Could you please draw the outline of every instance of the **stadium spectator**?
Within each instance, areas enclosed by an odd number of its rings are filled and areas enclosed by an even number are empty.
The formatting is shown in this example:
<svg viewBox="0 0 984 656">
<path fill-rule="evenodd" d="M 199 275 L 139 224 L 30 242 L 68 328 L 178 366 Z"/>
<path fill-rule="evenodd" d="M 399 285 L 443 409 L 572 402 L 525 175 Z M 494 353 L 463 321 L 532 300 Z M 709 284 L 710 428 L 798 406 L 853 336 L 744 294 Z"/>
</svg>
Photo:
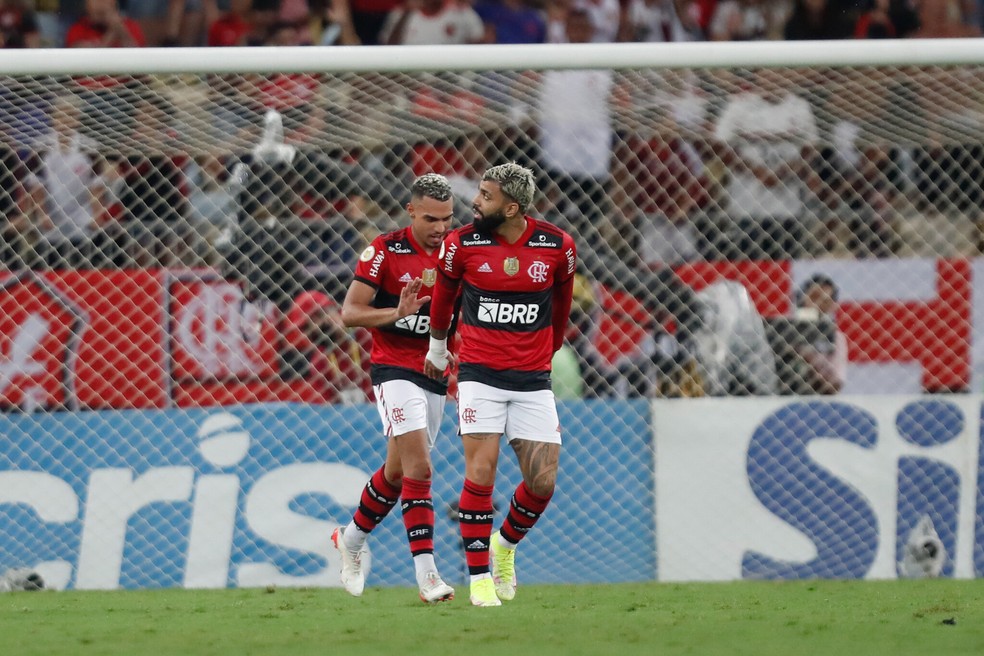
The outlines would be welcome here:
<svg viewBox="0 0 984 656">
<path fill-rule="evenodd" d="M 804 182 L 808 169 L 804 153 L 810 153 L 818 140 L 818 130 L 812 108 L 808 102 L 787 88 L 789 84 L 779 71 L 760 69 L 753 74 L 753 88 L 732 95 L 724 107 L 714 129 L 714 136 L 724 147 L 724 160 L 729 168 L 729 178 L 725 190 L 726 210 L 735 222 L 738 233 L 735 240 L 739 252 L 734 256 L 752 259 L 780 259 L 799 256 L 804 250 L 806 232 L 804 224 Z"/>
<path fill-rule="evenodd" d="M 208 24 L 206 45 L 216 47 L 225 47 L 257 45 L 259 40 L 255 35 L 255 27 L 251 21 L 252 0 L 230 0 L 228 11 L 218 16 Z"/>
<path fill-rule="evenodd" d="M 0 48 L 36 48 L 41 46 L 41 36 L 36 14 L 27 0 L 1 0 L 0 5 Z"/>
<path fill-rule="evenodd" d="M 440 578 L 434 556 L 434 511 L 431 490 L 432 468 L 430 453 L 435 444 L 444 410 L 447 381 L 443 374 L 434 381 L 423 373 L 429 311 L 430 291 L 437 281 L 438 252 L 453 220 L 453 196 L 445 177 L 427 173 L 414 181 L 407 210 L 411 225 L 377 238 L 363 252 L 342 308 L 345 325 L 370 328 L 373 334 L 372 381 L 386 441 L 386 460 L 366 484 L 358 509 L 347 526 L 336 529 L 331 538 L 342 559 L 341 581 L 346 590 L 355 597 L 362 594 L 365 582 L 361 556 L 369 534 L 383 519 L 402 498 L 403 518 L 422 602 L 433 603 L 452 599 L 455 591 Z"/>
<path fill-rule="evenodd" d="M 221 155 L 209 153 L 197 157 L 187 163 L 184 173 L 190 187 L 188 202 L 189 210 L 189 221 L 201 237 L 201 246 L 198 253 L 211 263 L 212 248 L 220 238 L 228 239 L 236 220 L 236 200 L 233 188 L 230 182 L 230 169 Z"/>
<path fill-rule="evenodd" d="M 741 41 L 774 39 L 781 38 L 783 26 L 787 18 L 781 4 L 766 0 L 723 0 L 717 4 L 707 31 L 711 41 Z"/>
<path fill-rule="evenodd" d="M 322 102 L 322 76 L 318 74 L 277 72 L 269 75 L 249 78 L 252 82 L 248 89 L 260 111 L 275 110 L 283 116 L 284 136 L 287 143 L 308 143 L 323 132 L 325 126 L 326 110 Z M 264 46 L 302 46 L 302 33 L 294 23 L 276 22 L 270 27 Z"/>
<path fill-rule="evenodd" d="M 456 0 L 407 0 L 404 4 L 390 11 L 386 18 L 378 38 L 379 43 L 383 45 L 453 45 L 481 43 L 485 38 L 485 28 L 481 18 L 470 5 L 460 3 Z"/>
<path fill-rule="evenodd" d="M 897 38 L 900 32 L 896 29 L 890 11 L 891 0 L 873 0 L 871 7 L 859 15 L 854 25 L 853 32 L 854 39 L 862 39 Z"/>
<path fill-rule="evenodd" d="M 784 365 L 791 373 L 786 382 L 792 393 L 835 394 L 841 390 L 845 382 L 848 362 L 847 341 L 843 332 L 837 327 L 838 289 L 833 280 L 821 273 L 809 278 L 798 291 L 794 316 L 795 324 L 780 337 L 790 351 Z"/>
<path fill-rule="evenodd" d="M 854 38 L 906 38 L 912 36 L 915 31 L 919 29 L 920 19 L 915 4 L 910 0 L 872 0 L 871 5 L 859 14 L 854 26 Z"/>
<path fill-rule="evenodd" d="M 562 193 L 572 201 L 573 209 L 590 220 L 602 216 L 605 191 L 610 175 L 613 137 L 611 99 L 613 76 L 611 70 L 553 70 L 543 72 L 540 79 L 537 111 L 539 119 L 538 128 L 541 167 L 560 187 Z M 569 43 L 589 43 L 594 30 L 587 12 L 581 9 L 573 9 L 568 12 L 566 33 Z"/>
<path fill-rule="evenodd" d="M 61 23 L 62 18 L 59 13 L 60 0 L 33 0 L 33 6 L 37 22 L 41 47 L 62 47 L 64 31 Z"/>
<path fill-rule="evenodd" d="M 615 396 L 622 398 L 650 398 L 656 396 L 701 396 L 703 392 L 700 381 L 695 379 L 698 345 L 695 338 L 702 325 L 701 315 L 702 305 L 691 287 L 683 282 L 673 270 L 666 266 L 655 270 L 633 269 L 610 287 L 624 298 L 630 298 L 644 310 L 645 318 L 640 324 L 647 334 L 634 349 L 621 355 L 614 364 L 617 373 L 608 377 L 607 383 Z"/>
<path fill-rule="evenodd" d="M 703 40 L 704 36 L 700 27 L 690 14 L 679 12 L 678 0 L 629 0 L 627 12 L 628 29 L 631 40 L 639 42 L 656 42 L 665 43 Z"/>
<path fill-rule="evenodd" d="M 849 235 L 846 246 L 852 255 L 861 258 L 890 256 L 896 249 L 898 240 L 895 231 L 896 214 L 895 207 L 902 178 L 899 149 L 881 143 L 869 134 L 867 126 L 878 123 L 881 115 L 868 103 L 858 103 L 854 101 L 864 88 L 864 79 L 857 79 L 846 83 L 830 95 L 826 108 L 830 121 L 826 123 L 827 131 L 811 162 L 812 174 L 808 179 L 811 192 L 818 200 L 827 231 L 825 247 L 829 250 L 836 248 L 837 233 L 844 227 Z"/>
<path fill-rule="evenodd" d="M 127 16 L 138 24 L 145 40 L 145 45 L 155 46 L 166 45 L 177 45 L 177 43 L 167 43 L 169 5 L 171 0 L 141 0 L 136 2 L 129 0 L 123 0 L 121 9 L 125 12 Z M 185 2 L 180 2 L 182 10 Z"/>
<path fill-rule="evenodd" d="M 612 396 L 611 379 L 604 374 L 611 368 L 604 361 L 593 341 L 597 328 L 595 317 L 599 310 L 593 282 L 583 273 L 577 272 L 575 276 L 570 322 L 563 345 L 554 355 L 551 364 L 552 388 L 557 399 L 599 398 Z"/>
<path fill-rule="evenodd" d="M 656 128 L 648 139 L 634 133 L 618 139 L 615 146 L 613 178 L 616 182 L 613 198 L 615 206 L 622 209 L 622 216 L 629 220 L 626 233 L 632 249 L 643 266 L 654 268 L 699 259 L 700 240 L 697 223 L 709 201 L 706 175 L 701 155 L 666 110 L 660 112 Z"/>
<path fill-rule="evenodd" d="M 188 211 L 188 187 L 184 172 L 187 160 L 180 142 L 180 136 L 174 126 L 175 109 L 167 96 L 155 95 L 139 98 L 134 105 L 133 129 L 126 142 L 133 148 L 127 156 L 121 170 L 123 178 L 120 193 L 120 201 L 123 207 L 123 219 L 139 247 L 137 263 L 146 266 L 175 266 L 179 264 L 190 265 L 194 248 L 190 241 L 194 236 L 187 221 Z"/>
<path fill-rule="evenodd" d="M 329 403 L 355 404 L 367 402 L 372 396 L 369 368 L 368 336 L 362 331 L 354 334 L 348 330 L 342 320 L 338 303 L 321 291 L 304 291 L 295 298 L 287 314 L 284 332 L 285 348 L 281 357 L 280 377 L 286 381 L 303 380 L 315 389 L 318 397 Z"/>
<path fill-rule="evenodd" d="M 819 40 L 842 39 L 850 35 L 850 25 L 845 21 L 841 12 L 831 5 L 830 0 L 796 0 L 793 12 L 785 24 L 783 36 L 787 40 Z"/>
<path fill-rule="evenodd" d="M 569 321 L 576 266 L 576 247 L 570 235 L 552 225 L 525 215 L 532 206 L 536 189 L 532 171 L 512 162 L 487 169 L 473 205 L 475 222 L 451 233 L 442 246 L 438 281 L 432 298 L 430 331 L 431 339 L 424 369 L 432 378 L 443 378 L 450 362 L 446 344 L 456 298 L 462 293 L 458 387 L 459 429 L 464 443 L 465 477 L 459 503 L 459 521 L 470 578 L 471 604 L 479 606 L 498 606 L 516 596 L 515 549 L 546 510 L 554 490 L 561 447 L 560 426 L 550 380 L 551 357 L 561 348 Z M 516 452 L 523 480 L 513 493 L 509 512 L 499 531 L 493 534 L 493 490 L 502 435 Z"/>
<path fill-rule="evenodd" d="M 288 312 L 294 298 L 302 291 L 319 289 L 317 283 L 307 269 L 310 254 L 301 237 L 304 221 L 295 216 L 291 210 L 296 204 L 298 172 L 290 161 L 270 161 L 254 158 L 239 172 L 243 181 L 237 197 L 238 217 L 228 244 L 223 244 L 220 252 L 223 257 L 222 268 L 227 277 L 243 285 L 248 300 L 268 299 L 283 312 Z"/>
<path fill-rule="evenodd" d="M 250 15 L 250 19 L 257 33 L 262 40 L 269 33 L 271 29 L 279 20 L 279 15 L 281 4 L 281 0 L 253 0 Z"/>
<path fill-rule="evenodd" d="M 29 204 L 24 184 L 27 172 L 16 151 L 9 147 L 0 145 L 0 268 L 7 270 L 27 268 L 34 263 L 33 245 L 37 238 L 37 231 L 25 210 L 25 206 Z"/>
<path fill-rule="evenodd" d="M 106 138 L 109 132 L 124 133 L 131 129 L 137 92 L 141 84 L 141 79 L 130 76 L 99 76 L 75 76 L 72 82 L 79 87 L 79 94 L 84 102 L 82 112 L 84 133 L 97 139 Z M 146 42 L 140 25 L 120 12 L 116 0 L 86 0 L 84 15 L 68 28 L 65 41 L 66 47 L 111 48 L 145 46 Z"/>
<path fill-rule="evenodd" d="M 567 43 L 567 38 L 566 29 L 567 15 L 571 6 L 571 0 L 546 0 L 545 4 L 544 13 L 546 29 L 546 43 Z"/>
<path fill-rule="evenodd" d="M 25 182 L 29 197 L 27 215 L 41 232 L 42 240 L 38 245 L 39 255 L 50 266 L 83 266 L 92 234 L 96 229 L 94 195 L 102 184 L 94 170 L 95 144 L 80 133 L 80 106 L 75 96 L 63 96 L 52 102 L 50 109 L 51 131 L 37 145 L 37 158 L 30 163 L 32 171 Z"/>
<path fill-rule="evenodd" d="M 508 44 L 543 43 L 546 39 L 546 23 L 542 13 L 523 0 L 486 0 L 476 4 L 475 9 L 485 25 L 486 33 L 485 41 L 489 43 Z"/>
<path fill-rule="evenodd" d="M 401 6 L 401 0 L 350 0 L 350 5 L 353 27 L 361 43 L 365 45 L 382 45 L 378 40 L 384 23 L 391 11 L 395 10 Z"/>
<path fill-rule="evenodd" d="M 624 18 L 624 11 L 619 0 L 572 0 L 571 8 L 586 12 L 593 28 L 590 41 L 598 43 L 608 43 L 631 40 L 628 23 Z"/>
<path fill-rule="evenodd" d="M 981 27 L 969 23 L 965 4 L 959 0 L 921 0 L 917 5 L 919 21 L 919 28 L 910 35 L 914 38 L 969 38 L 981 36 Z"/>
<path fill-rule="evenodd" d="M 67 30 L 65 47 L 142 47 L 147 43 L 141 26 L 137 22 L 121 13 L 116 0 L 85 0 L 85 14 Z"/>
<path fill-rule="evenodd" d="M 348 0 L 321 0 L 312 3 L 313 29 L 314 33 L 313 42 L 322 45 L 337 45 L 346 46 L 361 45 L 362 41 L 355 28 Z"/>
<path fill-rule="evenodd" d="M 209 27 L 219 18 L 221 12 L 217 0 L 167 0 L 163 24 L 156 13 L 149 24 L 145 22 L 143 26 L 149 42 L 165 46 L 180 46 L 193 47 L 205 44 Z M 160 41 L 154 41 L 151 35 L 151 30 L 160 35 Z M 156 3 L 146 3 L 151 6 Z M 163 27 L 163 32 L 158 31 Z"/>
</svg>

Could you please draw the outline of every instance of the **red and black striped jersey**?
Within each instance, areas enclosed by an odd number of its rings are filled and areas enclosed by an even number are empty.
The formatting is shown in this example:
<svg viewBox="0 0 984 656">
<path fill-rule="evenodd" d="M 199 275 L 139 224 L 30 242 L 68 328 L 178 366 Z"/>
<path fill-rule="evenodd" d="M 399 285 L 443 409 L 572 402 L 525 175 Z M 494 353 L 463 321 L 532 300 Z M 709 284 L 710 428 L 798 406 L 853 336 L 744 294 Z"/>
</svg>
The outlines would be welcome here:
<svg viewBox="0 0 984 656">
<path fill-rule="evenodd" d="M 417 276 L 424 281 L 418 296 L 430 296 L 437 279 L 437 253 L 428 254 L 415 240 L 409 226 L 377 237 L 361 254 L 354 273 L 354 278 L 375 288 L 376 293 L 371 306 L 378 308 L 398 307 L 401 290 Z M 428 346 L 430 319 L 430 302 L 423 305 L 415 314 L 409 315 L 390 325 L 372 328 L 371 372 L 373 385 L 393 379 L 408 379 L 422 387 L 442 394 L 446 392 L 446 384 L 428 378 L 423 372 L 423 365 Z"/>
<path fill-rule="evenodd" d="M 453 287 L 460 287 L 462 301 L 458 329 L 461 339 L 459 380 L 477 380 L 496 386 L 518 389 L 548 387 L 552 356 L 556 348 L 555 331 L 558 324 L 562 329 L 568 320 L 572 284 L 576 262 L 576 247 L 570 235 L 550 223 L 526 217 L 527 229 L 515 243 L 505 243 L 498 235 L 477 231 L 472 224 L 456 230 L 445 239 L 440 253 L 439 273 Z M 445 322 L 446 305 L 451 299 L 440 293 L 442 307 L 434 312 L 435 321 Z"/>
</svg>

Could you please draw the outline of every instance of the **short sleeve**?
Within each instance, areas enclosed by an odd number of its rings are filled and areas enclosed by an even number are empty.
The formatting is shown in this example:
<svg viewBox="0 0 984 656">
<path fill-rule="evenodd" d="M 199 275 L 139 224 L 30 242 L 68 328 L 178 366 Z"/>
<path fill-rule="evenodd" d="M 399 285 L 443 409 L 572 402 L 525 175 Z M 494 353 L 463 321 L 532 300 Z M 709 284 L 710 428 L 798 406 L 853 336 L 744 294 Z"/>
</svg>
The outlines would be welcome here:
<svg viewBox="0 0 984 656">
<path fill-rule="evenodd" d="M 572 279 L 576 271 L 577 255 L 576 244 L 571 236 L 565 233 L 562 243 L 562 260 L 561 264 L 558 268 L 558 280 L 562 282 Z"/>
<path fill-rule="evenodd" d="M 441 246 L 438 257 L 440 270 L 444 275 L 452 279 L 457 280 L 461 278 L 462 274 L 462 257 L 459 236 L 457 232 L 451 232 L 445 239 Z"/>
<path fill-rule="evenodd" d="M 386 248 L 381 239 L 377 238 L 360 253 L 354 274 L 355 278 L 372 286 L 378 288 L 381 286 L 381 282 L 386 264 Z"/>
</svg>

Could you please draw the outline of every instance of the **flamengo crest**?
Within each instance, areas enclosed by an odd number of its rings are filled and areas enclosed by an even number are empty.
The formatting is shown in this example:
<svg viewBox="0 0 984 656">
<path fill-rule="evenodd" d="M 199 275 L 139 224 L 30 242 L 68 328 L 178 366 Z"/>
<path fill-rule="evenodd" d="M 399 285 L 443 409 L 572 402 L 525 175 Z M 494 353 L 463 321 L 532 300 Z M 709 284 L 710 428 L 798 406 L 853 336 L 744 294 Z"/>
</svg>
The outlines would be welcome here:
<svg viewBox="0 0 984 656">
<path fill-rule="evenodd" d="M 549 269 L 548 265 L 546 263 L 539 261 L 534 261 L 528 269 L 528 273 L 533 282 L 540 283 L 546 282 Z"/>
</svg>

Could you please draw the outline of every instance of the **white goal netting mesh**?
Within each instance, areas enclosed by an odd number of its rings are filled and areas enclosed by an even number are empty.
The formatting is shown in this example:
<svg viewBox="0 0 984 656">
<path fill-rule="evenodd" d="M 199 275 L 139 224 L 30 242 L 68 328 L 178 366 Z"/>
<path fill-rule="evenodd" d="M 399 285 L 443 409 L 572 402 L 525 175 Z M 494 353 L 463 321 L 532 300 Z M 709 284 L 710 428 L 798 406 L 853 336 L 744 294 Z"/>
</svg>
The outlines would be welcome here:
<svg viewBox="0 0 984 656">
<path fill-rule="evenodd" d="M 6 76 L 0 87 L 0 403 L 7 412 L 0 461 L 0 565 L 39 565 L 54 585 L 79 587 L 206 586 L 281 584 L 338 585 L 330 527 L 348 521 L 368 474 L 381 464 L 383 443 L 367 383 L 368 341 L 363 331 L 333 332 L 312 319 L 329 300 L 341 301 L 360 252 L 375 235 L 405 224 L 410 182 L 425 171 L 448 175 L 457 196 L 457 221 L 466 224 L 483 170 L 511 160 L 534 168 L 540 185 L 534 214 L 567 228 L 580 244 L 580 273 L 568 342 L 555 361 L 555 385 L 569 439 L 558 500 L 526 552 L 533 581 L 634 580 L 657 576 L 653 544 L 653 475 L 650 398 L 976 392 L 977 293 L 972 282 L 983 243 L 984 73 L 981 66 L 897 66 L 880 67 L 501 71 L 468 73 L 70 76 Z M 463 469 L 451 414 L 434 455 L 439 560 L 450 573 L 464 568 L 453 514 Z M 413 579 L 398 510 L 374 535 L 373 584 L 407 584 Z M 949 489 L 919 467 L 905 475 L 916 497 L 897 521 L 900 537 Z M 757 570 L 752 556 L 746 575 L 857 575 L 858 564 L 820 550 L 828 569 Z M 634 535 L 599 556 L 564 539 L 614 526 Z M 495 498 L 500 518 L 519 475 L 506 453 Z M 756 492 L 767 507 L 786 502 L 770 487 Z M 783 468 L 785 455 L 772 451 L 762 458 Z M 945 543 L 952 542 L 954 527 L 936 525 Z"/>
</svg>

